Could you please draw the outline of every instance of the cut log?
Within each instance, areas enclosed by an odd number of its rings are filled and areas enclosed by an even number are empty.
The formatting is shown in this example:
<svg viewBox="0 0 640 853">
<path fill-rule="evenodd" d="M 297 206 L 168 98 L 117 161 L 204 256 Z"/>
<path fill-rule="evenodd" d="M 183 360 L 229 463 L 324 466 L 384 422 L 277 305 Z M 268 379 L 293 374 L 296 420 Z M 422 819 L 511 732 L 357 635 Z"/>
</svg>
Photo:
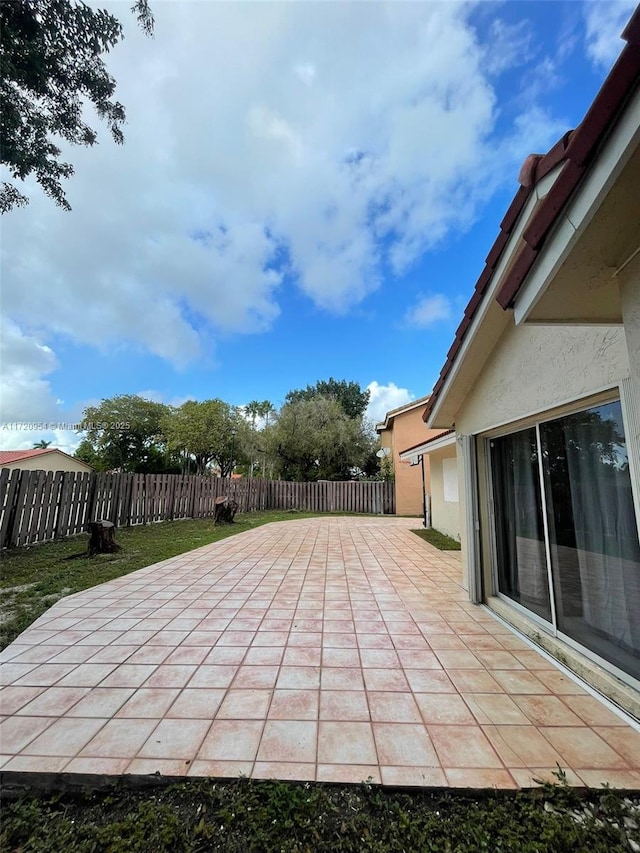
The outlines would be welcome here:
<svg viewBox="0 0 640 853">
<path fill-rule="evenodd" d="M 88 549 L 89 557 L 98 554 L 109 554 L 118 552 L 120 547 L 115 540 L 115 526 L 112 522 L 104 520 L 90 522 L 88 524 L 90 539 Z"/>
<path fill-rule="evenodd" d="M 231 499 L 227 496 L 222 496 L 217 498 L 216 497 L 214 520 L 215 523 L 233 523 L 235 515 L 239 509 L 239 505 L 237 501 Z"/>
</svg>

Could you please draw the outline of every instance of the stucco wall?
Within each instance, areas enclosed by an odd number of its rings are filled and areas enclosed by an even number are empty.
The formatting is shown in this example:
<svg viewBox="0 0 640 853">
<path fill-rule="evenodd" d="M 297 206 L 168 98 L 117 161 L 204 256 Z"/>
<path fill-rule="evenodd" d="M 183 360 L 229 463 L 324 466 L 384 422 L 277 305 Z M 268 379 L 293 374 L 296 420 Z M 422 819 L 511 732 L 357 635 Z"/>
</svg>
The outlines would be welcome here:
<svg viewBox="0 0 640 853">
<path fill-rule="evenodd" d="M 3 468 L 26 470 L 32 471 L 41 470 L 54 472 L 59 471 L 71 472 L 90 473 L 92 469 L 88 466 L 61 453 L 52 452 L 48 454 L 44 454 L 7 464 L 2 465 Z"/>
<path fill-rule="evenodd" d="M 382 433 L 381 438 L 390 433 L 395 479 L 396 503 L 396 514 L 401 515 L 423 515 L 422 465 L 411 466 L 408 462 L 400 462 L 399 453 L 438 434 L 443 430 L 428 430 L 422 419 L 424 404 L 394 416 L 391 425 L 391 429 Z M 425 481 L 427 493 L 430 489 L 429 458 L 425 456 Z"/>
<path fill-rule="evenodd" d="M 433 528 L 455 539 L 460 541 L 460 530 L 459 501 L 454 502 L 445 500 L 443 468 L 446 460 L 450 463 L 456 461 L 456 444 L 429 454 L 431 478 L 431 523 Z"/>
<path fill-rule="evenodd" d="M 461 433 L 475 433 L 540 412 L 612 385 L 629 375 L 629 367 L 625 334 L 622 327 L 590 327 L 520 326 L 510 325 L 502 336 L 456 416 L 456 432 Z"/>
<path fill-rule="evenodd" d="M 618 282 L 620 297 L 630 369 L 634 382 L 636 399 L 640 401 L 640 255 L 637 256 L 622 270 L 618 277 Z"/>
</svg>

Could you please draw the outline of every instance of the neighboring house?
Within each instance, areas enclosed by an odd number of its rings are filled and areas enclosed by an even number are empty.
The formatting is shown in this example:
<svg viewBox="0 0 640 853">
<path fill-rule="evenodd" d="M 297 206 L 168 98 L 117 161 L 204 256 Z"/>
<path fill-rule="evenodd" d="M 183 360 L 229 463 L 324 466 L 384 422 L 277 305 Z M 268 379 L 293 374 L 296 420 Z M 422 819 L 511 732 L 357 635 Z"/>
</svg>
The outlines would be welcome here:
<svg viewBox="0 0 640 853">
<path fill-rule="evenodd" d="M 57 449 L 49 448 L 42 449 L 7 451 L 0 451 L 0 468 L 16 469 L 33 471 L 42 470 L 49 472 L 63 471 L 68 472 L 93 472 L 92 467 L 85 463 Z"/>
<path fill-rule="evenodd" d="M 457 458 L 456 436 L 453 430 L 443 432 L 439 431 L 437 435 L 415 446 L 400 452 L 400 460 L 415 465 L 420 465 L 422 457 L 430 474 L 430 487 L 428 491 L 430 507 L 430 526 L 456 540 L 460 541 L 459 486 L 459 476 Z"/>
<path fill-rule="evenodd" d="M 396 515 L 423 515 L 423 478 L 421 465 L 411 465 L 409 460 L 401 460 L 400 454 L 405 448 L 439 434 L 443 431 L 426 429 L 422 416 L 425 404 L 430 397 L 426 396 L 390 411 L 385 415 L 385 419 L 376 425 L 376 430 L 379 435 L 382 450 L 388 449 L 388 456 L 381 458 L 381 469 L 385 463 L 389 465 L 394 476 Z M 424 474 L 424 490 L 428 494 L 430 490 L 429 460 L 425 457 Z"/>
<path fill-rule="evenodd" d="M 640 708 L 640 353 L 640 6 L 622 35 L 627 43 L 579 127 L 566 135 L 544 156 L 529 156 L 520 172 L 520 187 L 506 215 L 423 416 L 429 428 L 455 429 L 461 473 L 461 520 L 465 580 L 472 602 L 483 602 L 515 626 L 567 660 L 573 668 L 637 715 Z"/>
</svg>

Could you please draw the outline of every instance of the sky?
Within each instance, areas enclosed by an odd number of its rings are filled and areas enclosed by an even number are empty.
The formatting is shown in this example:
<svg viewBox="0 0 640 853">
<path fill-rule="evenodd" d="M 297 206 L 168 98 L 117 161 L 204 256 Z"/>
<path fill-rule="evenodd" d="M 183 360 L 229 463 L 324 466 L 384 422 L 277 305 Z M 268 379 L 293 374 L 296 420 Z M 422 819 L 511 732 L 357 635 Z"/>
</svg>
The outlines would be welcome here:
<svg viewBox="0 0 640 853">
<path fill-rule="evenodd" d="M 372 392 L 368 416 L 378 422 L 388 410 L 430 393 L 505 212 L 517 188 L 518 171 L 527 154 L 543 152 L 582 118 L 624 44 L 619 36 L 636 3 L 627 0 L 467 2 L 191 2 L 152 0 L 156 36 L 148 39 L 137 26 L 126 1 L 102 5 L 121 18 L 126 36 L 106 60 L 127 113 L 124 145 L 117 146 L 96 117 L 99 145 L 64 149 L 76 172 L 64 185 L 72 212 L 56 207 L 30 179 L 23 185 L 31 204 L 2 216 L 0 364 L 0 449 L 27 449 L 42 438 L 71 453 L 80 439 L 74 429 L 86 407 L 116 394 L 137 394 L 173 405 L 218 397 L 236 406 L 258 399 L 281 406 L 288 391 L 331 377 L 355 381 Z"/>
</svg>

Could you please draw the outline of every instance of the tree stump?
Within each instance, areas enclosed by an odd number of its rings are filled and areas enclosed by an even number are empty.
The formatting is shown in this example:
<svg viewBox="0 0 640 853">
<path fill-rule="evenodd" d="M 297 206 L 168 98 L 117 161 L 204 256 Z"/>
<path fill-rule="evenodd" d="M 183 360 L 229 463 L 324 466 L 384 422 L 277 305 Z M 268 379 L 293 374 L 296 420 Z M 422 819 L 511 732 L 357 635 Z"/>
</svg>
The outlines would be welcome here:
<svg viewBox="0 0 640 853">
<path fill-rule="evenodd" d="M 227 496 L 222 496 L 217 498 L 216 497 L 215 506 L 214 523 L 233 523 L 235 515 L 239 509 L 239 505 L 237 501 L 231 499 Z"/>
<path fill-rule="evenodd" d="M 88 526 L 90 535 L 90 539 L 88 549 L 89 557 L 98 554 L 109 554 L 118 552 L 120 547 L 115 540 L 115 526 L 112 522 L 104 520 L 89 522 Z"/>
</svg>

